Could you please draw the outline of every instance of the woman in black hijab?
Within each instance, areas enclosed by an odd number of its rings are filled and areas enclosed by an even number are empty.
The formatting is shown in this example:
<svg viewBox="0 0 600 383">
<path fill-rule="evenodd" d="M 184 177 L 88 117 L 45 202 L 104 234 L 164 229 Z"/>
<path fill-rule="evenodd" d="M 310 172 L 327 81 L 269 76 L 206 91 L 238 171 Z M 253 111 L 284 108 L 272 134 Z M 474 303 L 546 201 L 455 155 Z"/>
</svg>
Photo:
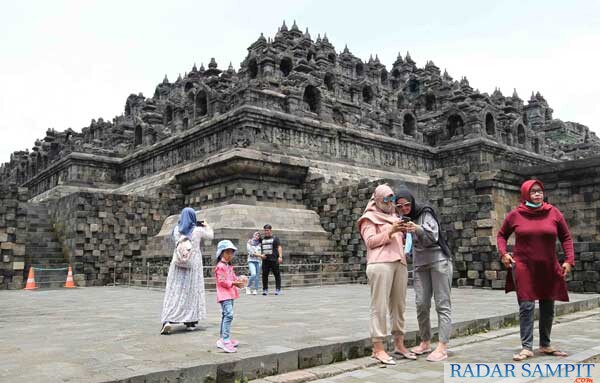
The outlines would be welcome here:
<svg viewBox="0 0 600 383">
<path fill-rule="evenodd" d="M 441 232 L 439 221 L 433 209 L 429 206 L 417 204 L 413 195 L 406 189 L 401 189 L 397 194 L 397 208 L 403 217 L 409 217 L 410 221 L 403 224 L 403 231 L 412 237 L 412 249 L 414 273 L 414 284 L 415 298 L 421 343 L 410 351 L 418 355 L 429 353 L 427 360 L 433 362 L 438 362 L 447 359 L 447 351 L 451 330 L 451 300 L 450 293 L 452 278 L 452 263 L 450 250 Z M 430 310 L 432 296 L 434 300 L 438 317 L 439 341 L 437 346 L 433 353 L 430 345 L 431 337 Z"/>
</svg>

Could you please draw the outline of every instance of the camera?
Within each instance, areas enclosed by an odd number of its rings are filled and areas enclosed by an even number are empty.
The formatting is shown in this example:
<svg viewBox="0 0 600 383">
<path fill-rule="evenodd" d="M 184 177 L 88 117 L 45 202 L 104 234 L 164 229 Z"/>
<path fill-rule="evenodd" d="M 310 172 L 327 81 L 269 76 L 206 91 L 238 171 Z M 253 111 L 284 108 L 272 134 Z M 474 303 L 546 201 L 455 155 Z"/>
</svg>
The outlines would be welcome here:
<svg viewBox="0 0 600 383">
<path fill-rule="evenodd" d="M 407 216 L 403 216 L 401 219 L 402 224 L 403 223 L 406 223 L 411 222 L 411 218 Z"/>
</svg>

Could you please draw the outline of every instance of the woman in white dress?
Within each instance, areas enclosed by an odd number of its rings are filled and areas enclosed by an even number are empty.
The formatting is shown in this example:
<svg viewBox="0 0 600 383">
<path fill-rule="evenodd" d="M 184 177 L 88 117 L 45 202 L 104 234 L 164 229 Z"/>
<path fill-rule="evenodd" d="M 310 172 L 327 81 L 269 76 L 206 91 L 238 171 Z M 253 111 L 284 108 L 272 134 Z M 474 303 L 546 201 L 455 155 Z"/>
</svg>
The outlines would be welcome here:
<svg viewBox="0 0 600 383">
<path fill-rule="evenodd" d="M 213 229 L 205 223 L 198 224 L 195 210 L 188 207 L 182 210 L 178 224 L 173 234 L 176 244 L 182 236 L 186 236 L 191 242 L 191 257 L 188 267 L 179 267 L 172 259 L 168 274 L 161 318 L 162 325 L 161 334 L 169 334 L 172 328 L 171 324 L 184 323 L 188 330 L 193 330 L 197 322 L 206 318 L 206 309 L 202 254 L 200 249 L 201 239 L 211 240 L 214 234 Z"/>
</svg>

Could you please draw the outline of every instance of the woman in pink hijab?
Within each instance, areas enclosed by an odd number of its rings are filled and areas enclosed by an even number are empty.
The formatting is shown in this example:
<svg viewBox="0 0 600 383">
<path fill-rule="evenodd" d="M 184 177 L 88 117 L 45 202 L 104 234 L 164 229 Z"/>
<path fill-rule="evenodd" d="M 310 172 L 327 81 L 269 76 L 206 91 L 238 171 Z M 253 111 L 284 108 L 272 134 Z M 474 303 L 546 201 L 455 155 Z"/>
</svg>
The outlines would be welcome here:
<svg viewBox="0 0 600 383">
<path fill-rule="evenodd" d="M 387 329 L 387 315 L 390 314 L 395 347 L 394 353 L 407 359 L 416 360 L 416 355 L 408 350 L 404 344 L 404 314 L 405 310 L 408 275 L 404 250 L 403 236 L 401 232 L 401 222 L 396 213 L 395 208 L 396 197 L 391 187 L 385 184 L 376 188 L 363 214 L 356 224 L 367 249 L 367 274 L 371 300 L 370 307 L 371 318 L 370 323 L 370 332 L 373 344 L 373 357 L 384 364 L 395 364 L 394 359 L 385 351 L 384 342 L 388 334 Z"/>
</svg>

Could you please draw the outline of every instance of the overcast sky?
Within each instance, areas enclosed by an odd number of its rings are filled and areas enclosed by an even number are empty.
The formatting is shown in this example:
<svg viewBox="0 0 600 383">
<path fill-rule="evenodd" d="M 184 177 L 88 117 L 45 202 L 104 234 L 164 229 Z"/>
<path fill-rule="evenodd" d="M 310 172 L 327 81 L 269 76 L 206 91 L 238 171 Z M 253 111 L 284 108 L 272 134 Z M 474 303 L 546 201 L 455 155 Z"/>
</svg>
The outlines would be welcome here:
<svg viewBox="0 0 600 383">
<path fill-rule="evenodd" d="M 237 70 L 249 47 L 261 33 L 273 37 L 284 19 L 290 27 L 294 19 L 303 31 L 308 27 L 313 39 L 325 32 L 339 53 L 346 43 L 352 53 L 363 59 L 376 54 L 389 70 L 399 51 L 406 55 L 407 49 L 420 68 L 430 59 L 456 79 L 466 75 L 472 87 L 491 94 L 497 85 L 505 95 L 511 95 L 515 87 L 521 99 L 528 100 L 532 91 L 540 91 L 554 110 L 554 118 L 584 123 L 600 136 L 600 1 L 481 1 L 323 1 L 227 1 L 223 0 L 115 1 L 58 0 L 18 1 L 0 0 L 0 163 L 8 161 L 12 152 L 32 148 L 36 138 L 44 138 L 47 128 L 80 130 L 94 118 L 109 120 L 122 113 L 127 95 L 141 92 L 149 98 L 166 73 L 172 82 L 195 64 L 207 64 L 213 56 L 223 70 L 231 61 Z"/>
</svg>

